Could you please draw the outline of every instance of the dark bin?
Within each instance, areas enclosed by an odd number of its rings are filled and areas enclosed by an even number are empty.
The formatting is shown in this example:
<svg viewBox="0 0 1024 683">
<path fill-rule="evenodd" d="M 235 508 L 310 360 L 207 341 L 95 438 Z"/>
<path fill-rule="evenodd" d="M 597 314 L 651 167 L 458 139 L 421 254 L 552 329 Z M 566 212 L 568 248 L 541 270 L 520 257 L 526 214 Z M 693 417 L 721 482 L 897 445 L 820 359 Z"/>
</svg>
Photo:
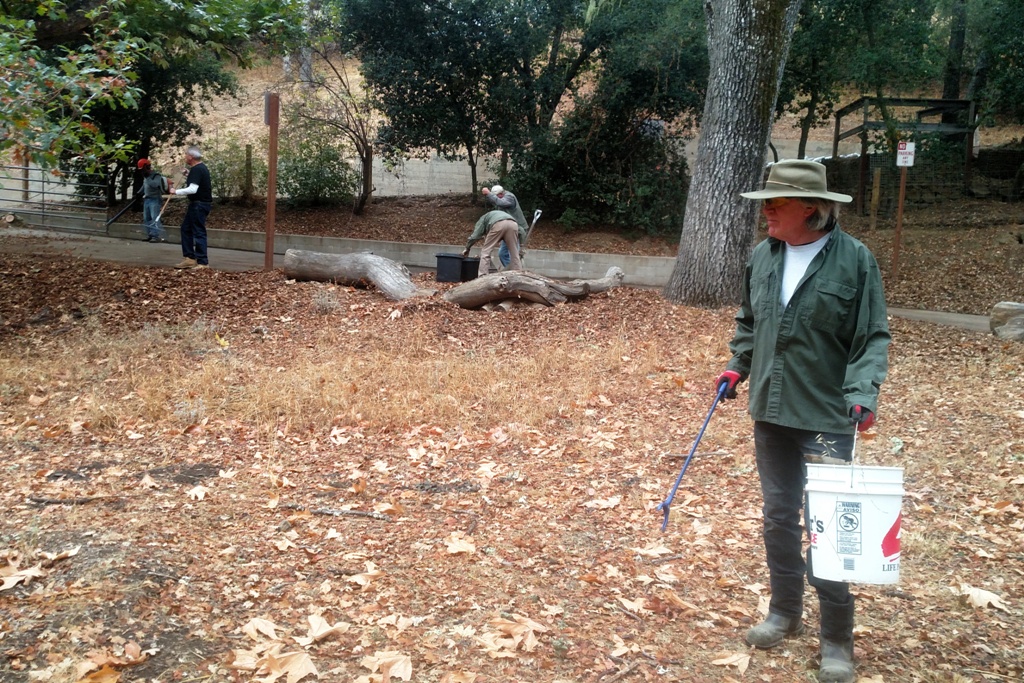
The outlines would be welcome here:
<svg viewBox="0 0 1024 683">
<path fill-rule="evenodd" d="M 479 265 L 480 259 L 477 257 L 462 257 L 461 272 L 461 281 L 466 282 L 477 278 L 479 270 Z"/>
<path fill-rule="evenodd" d="M 479 258 L 463 257 L 459 254 L 452 254 L 436 253 L 437 263 L 436 282 L 465 282 L 476 278 L 479 267 Z"/>
</svg>

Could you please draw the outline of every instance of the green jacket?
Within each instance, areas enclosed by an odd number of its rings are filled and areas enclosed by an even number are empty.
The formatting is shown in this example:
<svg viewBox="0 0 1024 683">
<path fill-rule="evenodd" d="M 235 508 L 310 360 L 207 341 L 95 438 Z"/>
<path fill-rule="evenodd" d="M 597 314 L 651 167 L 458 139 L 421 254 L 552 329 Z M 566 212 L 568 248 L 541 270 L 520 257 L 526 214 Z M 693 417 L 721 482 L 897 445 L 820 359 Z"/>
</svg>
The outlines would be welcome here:
<svg viewBox="0 0 1024 683">
<path fill-rule="evenodd" d="M 871 252 L 859 241 L 836 228 L 822 251 L 814 257 L 785 310 L 781 308 L 780 295 L 785 244 L 771 237 L 756 246 L 746 269 L 741 306 L 736 316 L 736 333 L 729 347 L 734 355 L 726 367 L 749 379 L 749 412 L 754 420 L 811 431 L 851 434 L 855 430 L 848 411 L 856 404 L 877 413 L 877 392 L 887 373 L 890 337 L 880 271 Z"/>
<path fill-rule="evenodd" d="M 468 251 L 477 241 L 481 240 L 495 223 L 504 220 L 509 220 L 516 221 L 513 216 L 503 211 L 493 210 L 483 215 L 477 222 L 474 230 L 467 242 L 465 249 Z"/>
<path fill-rule="evenodd" d="M 528 235 L 528 230 L 529 226 L 516 196 L 512 193 L 506 190 L 500 198 L 493 193 L 486 195 L 486 200 L 490 203 L 498 210 L 504 211 L 513 217 L 517 223 L 519 240 L 521 249 L 525 246 Z"/>
</svg>

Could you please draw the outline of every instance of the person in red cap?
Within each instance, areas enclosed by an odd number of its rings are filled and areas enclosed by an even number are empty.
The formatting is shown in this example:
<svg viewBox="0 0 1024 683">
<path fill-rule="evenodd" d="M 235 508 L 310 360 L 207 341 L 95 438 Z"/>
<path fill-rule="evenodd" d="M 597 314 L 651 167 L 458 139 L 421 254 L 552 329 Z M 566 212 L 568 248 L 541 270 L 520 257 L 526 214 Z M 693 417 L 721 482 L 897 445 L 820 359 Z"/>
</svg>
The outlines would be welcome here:
<svg viewBox="0 0 1024 683">
<path fill-rule="evenodd" d="M 138 160 L 138 168 L 143 174 L 142 192 L 143 196 L 143 228 L 146 234 L 146 242 L 165 242 L 166 233 L 162 226 L 160 219 L 162 195 L 170 193 L 170 185 L 168 179 L 153 169 L 150 161 L 146 157 Z"/>
</svg>

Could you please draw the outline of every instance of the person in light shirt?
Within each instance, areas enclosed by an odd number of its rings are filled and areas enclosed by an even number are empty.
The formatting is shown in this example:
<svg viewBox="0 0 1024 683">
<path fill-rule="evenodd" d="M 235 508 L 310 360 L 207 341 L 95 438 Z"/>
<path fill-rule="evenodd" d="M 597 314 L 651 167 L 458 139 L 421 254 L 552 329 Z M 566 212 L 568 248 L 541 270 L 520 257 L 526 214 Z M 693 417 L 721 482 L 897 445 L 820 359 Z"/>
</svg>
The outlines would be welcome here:
<svg viewBox="0 0 1024 683">
<path fill-rule="evenodd" d="M 855 432 L 868 429 L 875 420 L 879 389 L 887 374 L 890 337 L 881 276 L 875 258 L 864 245 L 838 227 L 839 205 L 852 201 L 850 196 L 828 191 L 825 166 L 814 161 L 792 160 L 773 164 L 764 188 L 741 196 L 761 201 L 769 237 L 755 247 L 745 271 L 741 304 L 730 349 L 733 355 L 715 384 L 718 391 L 725 385 L 724 398 L 735 398 L 738 383 L 748 381 L 750 414 L 754 422 L 755 457 L 763 498 L 763 534 L 771 591 L 768 618 L 747 631 L 746 643 L 762 649 L 772 648 L 803 631 L 804 576 L 818 594 L 820 618 L 821 683 L 853 683 L 856 679 L 853 652 L 854 599 L 847 583 L 815 577 L 810 554 L 805 561 L 802 549 L 801 507 L 805 509 L 806 461 L 850 464 Z"/>
</svg>

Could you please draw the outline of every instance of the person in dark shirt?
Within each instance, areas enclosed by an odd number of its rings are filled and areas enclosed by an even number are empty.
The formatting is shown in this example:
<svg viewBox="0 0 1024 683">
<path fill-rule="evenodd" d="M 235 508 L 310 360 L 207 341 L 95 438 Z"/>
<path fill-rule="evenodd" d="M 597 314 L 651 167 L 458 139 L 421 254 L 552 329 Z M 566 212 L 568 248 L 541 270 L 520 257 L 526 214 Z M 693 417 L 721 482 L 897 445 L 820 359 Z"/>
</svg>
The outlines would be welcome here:
<svg viewBox="0 0 1024 683">
<path fill-rule="evenodd" d="M 210 172 L 203 162 L 201 149 L 193 145 L 187 150 L 185 159 L 188 167 L 186 173 L 185 186 L 175 191 L 176 196 L 188 196 L 189 203 L 180 228 L 183 260 L 174 267 L 180 269 L 203 268 L 208 266 L 206 220 L 212 208 L 213 197 Z"/>
</svg>

